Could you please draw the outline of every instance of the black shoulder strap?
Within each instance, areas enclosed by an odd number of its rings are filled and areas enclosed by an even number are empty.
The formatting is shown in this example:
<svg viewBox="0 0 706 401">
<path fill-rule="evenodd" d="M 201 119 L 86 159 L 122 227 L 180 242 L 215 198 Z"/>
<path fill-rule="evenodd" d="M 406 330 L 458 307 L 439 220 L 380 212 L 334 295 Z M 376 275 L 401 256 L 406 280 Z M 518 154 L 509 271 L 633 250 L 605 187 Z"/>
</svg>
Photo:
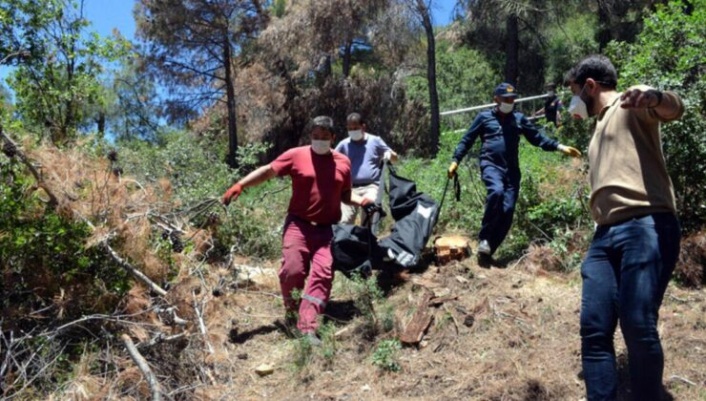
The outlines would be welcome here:
<svg viewBox="0 0 706 401">
<path fill-rule="evenodd" d="M 458 174 L 453 174 L 453 183 L 455 199 L 457 202 L 460 201 L 461 189 L 460 184 L 458 178 Z M 443 206 L 448 188 L 449 183 L 452 178 L 447 178 L 441 200 L 437 211 L 437 215 L 440 214 L 441 210 Z"/>
<path fill-rule="evenodd" d="M 363 219 L 363 226 L 369 226 L 373 234 L 377 235 L 377 233 L 380 221 L 384 216 L 382 209 L 383 194 L 387 192 L 386 182 L 386 178 L 388 174 L 388 169 L 392 169 L 392 167 L 387 161 L 383 161 L 382 165 L 380 178 L 379 178 L 377 195 L 375 200 L 375 204 L 379 210 L 369 215 L 367 213 Z"/>
</svg>

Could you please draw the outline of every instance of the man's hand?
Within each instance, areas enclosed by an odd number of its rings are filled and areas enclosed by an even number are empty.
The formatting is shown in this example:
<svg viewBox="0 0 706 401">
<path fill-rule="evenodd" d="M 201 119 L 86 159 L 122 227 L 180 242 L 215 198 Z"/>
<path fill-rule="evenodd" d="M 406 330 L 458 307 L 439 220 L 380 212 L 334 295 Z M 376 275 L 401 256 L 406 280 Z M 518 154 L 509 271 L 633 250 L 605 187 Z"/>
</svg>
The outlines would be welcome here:
<svg viewBox="0 0 706 401">
<path fill-rule="evenodd" d="M 363 197 L 360 202 L 360 205 L 364 211 L 368 214 L 372 214 L 380 209 L 378 205 L 376 205 L 374 200 L 367 198 Z"/>
<path fill-rule="evenodd" d="M 567 155 L 573 157 L 579 157 L 581 156 L 581 152 L 577 149 L 576 148 L 560 144 L 557 148 L 558 150 Z"/>
<path fill-rule="evenodd" d="M 651 89 L 644 91 L 637 89 L 631 89 L 625 91 L 621 96 L 621 108 L 653 108 L 658 107 L 662 102 L 663 94 L 660 90 Z"/>
<path fill-rule="evenodd" d="M 455 162 L 452 162 L 448 169 L 448 174 L 447 172 L 448 178 L 451 178 L 456 175 L 456 171 L 458 168 L 458 163 L 454 161 Z"/>
<path fill-rule="evenodd" d="M 391 162 L 392 156 L 392 151 L 390 150 L 388 150 L 384 152 L 383 157 L 383 161 L 387 162 Z"/>
<path fill-rule="evenodd" d="M 227 206 L 229 205 L 231 201 L 236 200 L 238 197 L 242 192 L 243 188 L 241 184 L 240 183 L 236 183 L 226 191 L 222 198 L 222 203 Z"/>
</svg>

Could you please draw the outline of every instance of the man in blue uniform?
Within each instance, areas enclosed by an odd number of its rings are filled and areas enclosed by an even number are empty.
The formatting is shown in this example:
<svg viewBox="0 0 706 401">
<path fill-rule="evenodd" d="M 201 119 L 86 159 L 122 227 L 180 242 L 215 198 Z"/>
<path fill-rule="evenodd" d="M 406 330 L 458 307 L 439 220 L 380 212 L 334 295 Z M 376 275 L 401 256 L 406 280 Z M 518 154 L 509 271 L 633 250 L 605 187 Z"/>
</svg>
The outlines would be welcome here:
<svg viewBox="0 0 706 401">
<path fill-rule="evenodd" d="M 456 172 L 458 165 L 479 137 L 481 141 L 480 163 L 482 179 L 487 189 L 485 210 L 479 237 L 478 255 L 482 262 L 489 263 L 493 254 L 505 238 L 510 229 L 520 186 L 521 174 L 519 166 L 518 149 L 521 133 L 532 145 L 540 147 L 546 151 L 560 151 L 570 156 L 578 157 L 582 154 L 575 148 L 559 144 L 557 140 L 548 138 L 520 112 L 514 111 L 514 102 L 517 94 L 512 84 L 502 83 L 495 88 L 494 95 L 496 107 L 479 113 L 457 146 L 448 173 L 451 178 Z"/>
</svg>

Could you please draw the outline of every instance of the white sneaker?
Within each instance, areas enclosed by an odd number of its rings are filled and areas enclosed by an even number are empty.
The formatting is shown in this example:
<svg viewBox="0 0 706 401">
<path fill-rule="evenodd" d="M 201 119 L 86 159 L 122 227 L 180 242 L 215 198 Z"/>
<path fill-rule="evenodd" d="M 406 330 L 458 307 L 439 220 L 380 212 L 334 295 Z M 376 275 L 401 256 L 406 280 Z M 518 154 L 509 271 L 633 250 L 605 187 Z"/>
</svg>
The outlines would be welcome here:
<svg viewBox="0 0 706 401">
<path fill-rule="evenodd" d="M 315 333 L 312 332 L 304 334 L 304 337 L 309 344 L 310 345 L 314 347 L 319 347 L 322 345 L 322 341 Z"/>
<path fill-rule="evenodd" d="M 483 254 L 490 255 L 491 253 L 491 249 L 487 240 L 481 240 L 481 241 L 478 246 L 477 251 L 479 254 Z"/>
</svg>

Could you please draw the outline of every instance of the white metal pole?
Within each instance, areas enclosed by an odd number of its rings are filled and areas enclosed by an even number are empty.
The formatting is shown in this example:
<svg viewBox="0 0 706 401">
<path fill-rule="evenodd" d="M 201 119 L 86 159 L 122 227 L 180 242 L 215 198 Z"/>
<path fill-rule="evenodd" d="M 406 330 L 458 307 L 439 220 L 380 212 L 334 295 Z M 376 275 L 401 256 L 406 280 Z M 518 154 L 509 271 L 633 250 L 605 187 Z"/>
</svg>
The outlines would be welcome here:
<svg viewBox="0 0 706 401">
<path fill-rule="evenodd" d="M 440 115 L 443 116 L 461 113 L 471 111 L 483 109 L 492 107 L 496 106 L 496 103 L 489 103 L 489 104 L 454 110 L 441 112 Z M 542 95 L 539 95 L 516 99 L 514 103 L 517 103 L 534 100 L 541 99 L 548 97 L 547 93 Z"/>
</svg>

